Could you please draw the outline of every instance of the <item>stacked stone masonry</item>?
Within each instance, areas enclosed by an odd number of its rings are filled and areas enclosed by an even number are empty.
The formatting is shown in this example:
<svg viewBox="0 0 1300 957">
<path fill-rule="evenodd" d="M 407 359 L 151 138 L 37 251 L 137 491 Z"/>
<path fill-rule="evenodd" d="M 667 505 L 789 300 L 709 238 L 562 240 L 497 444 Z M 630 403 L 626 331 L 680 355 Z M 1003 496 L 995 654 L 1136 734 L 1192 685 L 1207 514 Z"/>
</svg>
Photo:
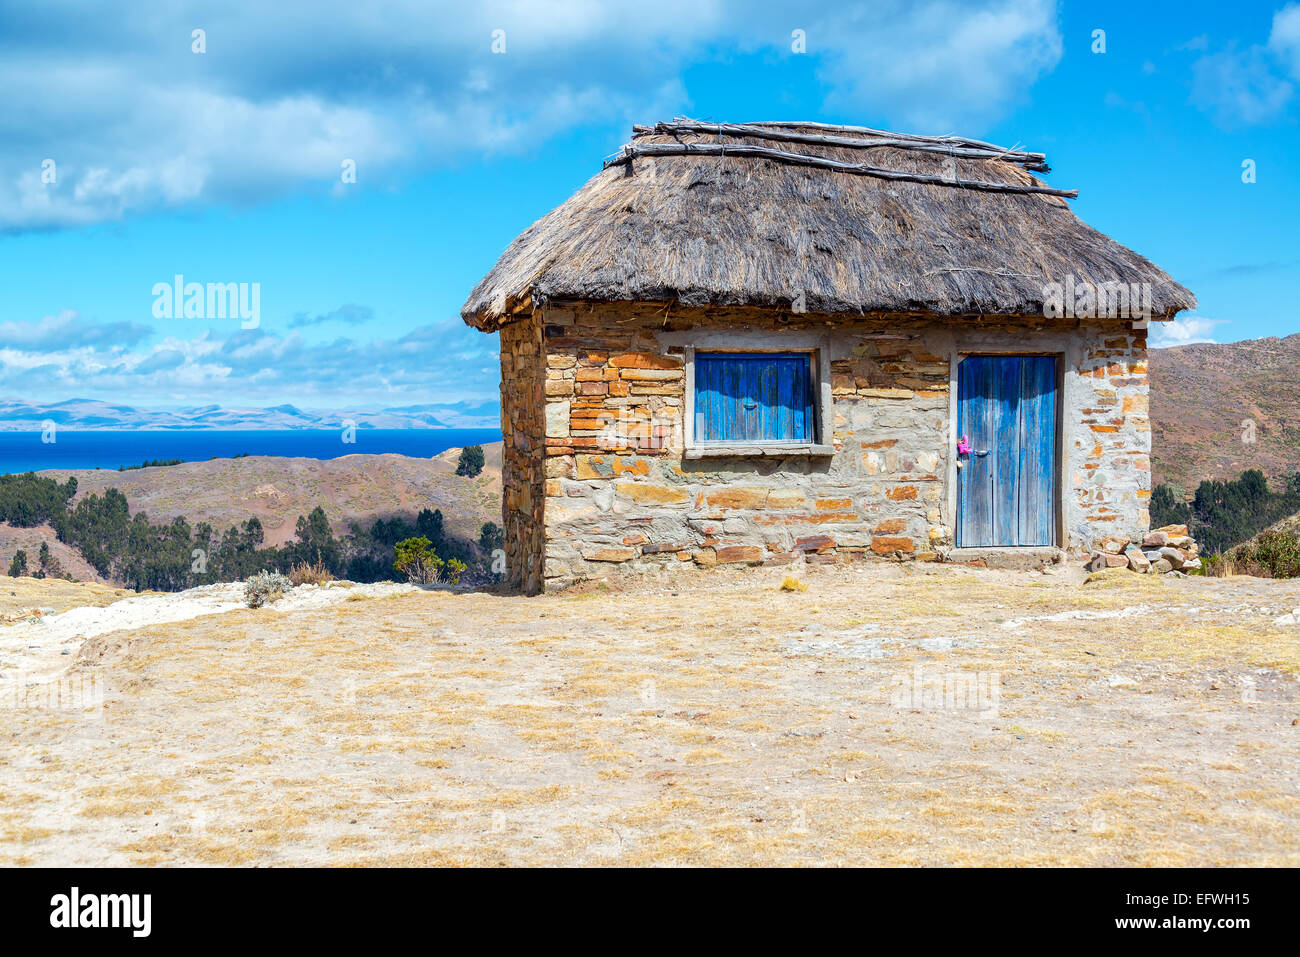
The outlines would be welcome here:
<svg viewBox="0 0 1300 957">
<path fill-rule="evenodd" d="M 826 564 L 867 559 L 932 560 L 950 556 L 956 508 L 953 367 L 967 351 L 1059 354 L 1061 381 L 1059 545 L 1083 553 L 1108 536 L 1138 537 L 1149 526 L 1150 458 L 1145 332 L 1122 320 L 934 319 L 913 316 L 847 319 L 743 309 L 683 311 L 650 306 L 578 304 L 541 310 L 505 325 L 501 333 L 507 581 L 527 593 L 584 577 L 667 566 L 776 565 L 802 560 Z M 829 361 L 831 410 L 821 441 L 835 453 L 696 458 L 685 455 L 688 346 L 708 334 L 742 350 L 752 341 L 815 336 Z"/>
<path fill-rule="evenodd" d="M 503 453 L 502 464 L 503 496 L 503 528 L 507 554 L 505 580 L 509 588 L 534 594 L 542 588 L 544 568 L 544 481 L 545 449 L 542 439 L 546 401 L 543 392 L 545 363 L 540 326 L 531 320 L 505 325 L 500 332 Z"/>
</svg>

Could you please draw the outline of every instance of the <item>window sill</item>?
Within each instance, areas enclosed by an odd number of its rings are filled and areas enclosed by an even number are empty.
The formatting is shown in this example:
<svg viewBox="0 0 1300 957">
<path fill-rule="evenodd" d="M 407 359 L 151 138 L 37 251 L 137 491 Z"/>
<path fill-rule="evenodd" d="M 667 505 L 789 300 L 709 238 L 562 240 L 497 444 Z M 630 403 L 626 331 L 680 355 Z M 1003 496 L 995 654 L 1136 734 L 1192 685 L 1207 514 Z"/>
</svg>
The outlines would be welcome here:
<svg viewBox="0 0 1300 957">
<path fill-rule="evenodd" d="M 688 460 L 723 457 L 761 457 L 768 456 L 783 457 L 803 455 L 808 456 L 832 456 L 836 452 L 833 445 L 803 443 L 773 442 L 775 443 L 720 444 L 698 445 L 685 449 L 684 458 Z"/>
</svg>

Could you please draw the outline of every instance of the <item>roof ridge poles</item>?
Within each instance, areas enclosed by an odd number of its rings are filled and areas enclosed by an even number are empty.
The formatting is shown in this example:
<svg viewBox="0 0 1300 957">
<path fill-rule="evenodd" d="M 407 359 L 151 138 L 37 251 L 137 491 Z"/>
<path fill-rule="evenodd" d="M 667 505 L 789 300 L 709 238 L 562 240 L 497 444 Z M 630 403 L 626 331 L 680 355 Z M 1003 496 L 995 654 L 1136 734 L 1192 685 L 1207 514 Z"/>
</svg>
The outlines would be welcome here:
<svg viewBox="0 0 1300 957">
<path fill-rule="evenodd" d="M 706 156 L 744 156 L 770 159 L 781 162 L 885 179 L 1009 194 L 1040 194 L 1073 199 L 1078 196 L 1078 191 L 1042 186 L 955 179 L 935 175 L 892 170 L 865 164 L 853 164 L 827 158 L 738 143 L 641 143 L 626 145 L 615 158 L 604 160 L 603 168 L 630 163 L 634 158 L 689 155 Z"/>
<path fill-rule="evenodd" d="M 971 159 L 1008 161 L 1037 172 L 1050 171 L 1045 154 L 1005 148 L 979 141 L 955 137 L 926 137 L 909 134 L 897 134 L 865 128 L 825 126 L 829 131 L 859 131 L 872 137 L 827 135 L 801 132 L 760 124 L 739 124 L 707 123 L 691 120 L 678 120 L 670 123 L 658 123 L 653 126 L 638 125 L 633 127 L 634 138 L 654 134 L 674 135 L 680 133 L 711 133 L 721 136 L 747 136 L 778 141 L 861 149 L 888 147 L 938 153 Z"/>
</svg>

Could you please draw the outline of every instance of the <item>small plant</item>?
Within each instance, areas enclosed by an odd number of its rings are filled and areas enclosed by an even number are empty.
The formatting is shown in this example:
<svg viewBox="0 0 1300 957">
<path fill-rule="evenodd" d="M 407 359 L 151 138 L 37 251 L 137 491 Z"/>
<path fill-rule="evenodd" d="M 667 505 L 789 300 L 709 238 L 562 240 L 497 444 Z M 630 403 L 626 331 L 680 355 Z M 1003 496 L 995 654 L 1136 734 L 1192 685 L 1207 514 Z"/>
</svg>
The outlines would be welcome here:
<svg viewBox="0 0 1300 957">
<path fill-rule="evenodd" d="M 786 575 L 783 580 L 780 589 L 784 591 L 789 591 L 794 592 L 807 590 L 809 586 L 790 575 Z"/>
<path fill-rule="evenodd" d="M 1224 553 L 1201 556 L 1202 564 L 1200 574 L 1207 577 L 1228 577 L 1239 573 L 1235 557 L 1230 551 Z"/>
<path fill-rule="evenodd" d="M 305 584 L 320 585 L 333 581 L 334 577 L 322 561 L 318 552 L 316 562 L 312 564 L 301 562 L 294 566 L 289 573 L 289 580 L 296 586 Z"/>
<path fill-rule="evenodd" d="M 401 541 L 396 544 L 394 566 L 395 570 L 406 575 L 409 581 L 415 584 L 432 584 L 441 582 L 445 578 L 452 584 L 459 584 L 460 574 L 468 568 L 465 563 L 453 558 L 447 561 L 438 556 L 429 539 L 422 536 Z"/>
<path fill-rule="evenodd" d="M 264 570 L 249 577 L 245 582 L 244 599 L 249 608 L 257 608 L 278 599 L 293 587 L 293 582 L 281 573 Z"/>
</svg>

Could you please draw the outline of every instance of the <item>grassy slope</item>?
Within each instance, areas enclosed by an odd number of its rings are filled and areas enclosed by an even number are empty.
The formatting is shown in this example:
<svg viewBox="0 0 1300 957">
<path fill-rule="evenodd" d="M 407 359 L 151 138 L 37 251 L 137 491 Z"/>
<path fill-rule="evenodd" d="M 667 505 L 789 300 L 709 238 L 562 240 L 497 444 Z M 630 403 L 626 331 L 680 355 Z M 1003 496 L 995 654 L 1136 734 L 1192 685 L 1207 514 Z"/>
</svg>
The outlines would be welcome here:
<svg viewBox="0 0 1300 957">
<path fill-rule="evenodd" d="M 0 522 L 0 575 L 6 573 L 15 554 L 20 549 L 26 552 L 29 574 L 37 570 L 39 549 L 42 543 L 48 544 L 52 555 L 59 563 L 62 571 L 71 574 L 77 582 L 101 582 L 101 578 L 77 550 L 58 541 L 53 526 L 43 525 L 27 528 L 18 528 Z"/>
<path fill-rule="evenodd" d="M 1174 483 L 1189 494 L 1203 478 L 1236 478 L 1244 469 L 1259 468 L 1272 480 L 1300 469 L 1300 334 L 1280 339 L 1275 337 L 1225 344 L 1190 345 L 1150 351 L 1153 481 Z M 1255 421 L 1255 443 L 1242 442 L 1244 419 Z"/>
</svg>

